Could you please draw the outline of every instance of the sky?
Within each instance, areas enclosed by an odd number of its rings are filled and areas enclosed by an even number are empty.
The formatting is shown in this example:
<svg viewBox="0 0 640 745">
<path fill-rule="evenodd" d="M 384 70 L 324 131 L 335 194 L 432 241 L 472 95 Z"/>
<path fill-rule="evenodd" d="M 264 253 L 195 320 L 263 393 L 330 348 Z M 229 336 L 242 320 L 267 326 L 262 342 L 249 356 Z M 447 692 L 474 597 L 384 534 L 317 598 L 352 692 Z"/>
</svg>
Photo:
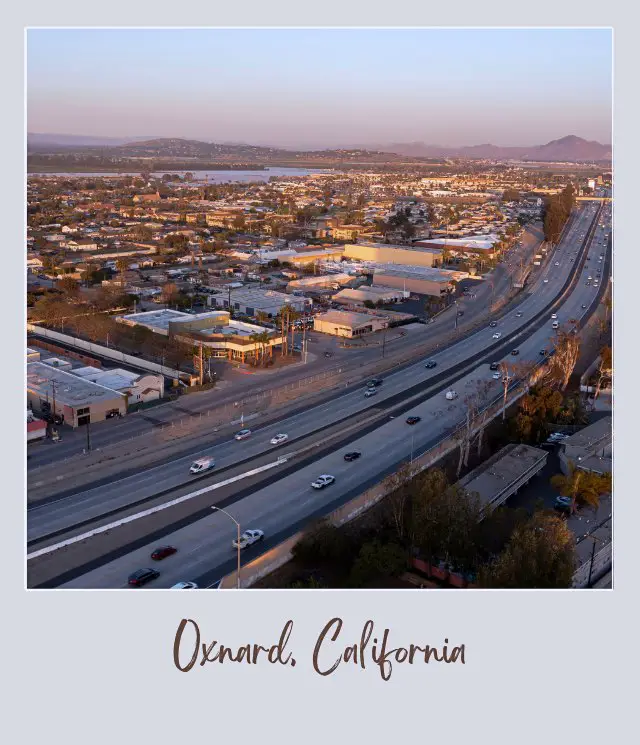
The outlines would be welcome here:
<svg viewBox="0 0 640 745">
<path fill-rule="evenodd" d="M 32 29 L 27 32 L 27 127 L 29 132 L 122 137 L 179 137 L 209 141 L 312 148 L 415 142 L 446 146 L 483 144 L 531 146 L 572 134 L 607 144 L 611 142 L 612 31 L 605 29 L 411 29 L 98 29 Z"/>
</svg>

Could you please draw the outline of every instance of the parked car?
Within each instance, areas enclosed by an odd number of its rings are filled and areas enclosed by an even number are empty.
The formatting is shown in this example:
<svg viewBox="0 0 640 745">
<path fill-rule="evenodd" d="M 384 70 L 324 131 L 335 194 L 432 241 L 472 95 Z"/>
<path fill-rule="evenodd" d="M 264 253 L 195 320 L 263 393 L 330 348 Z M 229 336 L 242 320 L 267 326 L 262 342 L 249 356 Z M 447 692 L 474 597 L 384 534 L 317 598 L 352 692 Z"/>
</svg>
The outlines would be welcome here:
<svg viewBox="0 0 640 745">
<path fill-rule="evenodd" d="M 155 579 L 160 576 L 160 573 L 156 570 L 148 568 L 138 570 L 130 575 L 128 578 L 128 584 L 131 586 L 140 587 Z"/>
<path fill-rule="evenodd" d="M 352 452 L 345 453 L 344 457 L 344 461 L 351 462 L 361 457 L 361 453 L 358 451 L 350 451 Z"/>
<path fill-rule="evenodd" d="M 173 585 L 171 589 L 198 589 L 198 585 L 194 582 L 190 581 L 182 581 Z"/>
<path fill-rule="evenodd" d="M 284 433 L 282 433 L 275 436 L 270 440 L 270 444 L 275 445 L 277 445 L 288 440 L 288 435 Z"/>
<path fill-rule="evenodd" d="M 322 489 L 327 486 L 333 484 L 335 481 L 335 477 L 331 475 L 325 474 L 318 477 L 311 485 L 315 489 Z"/>
<path fill-rule="evenodd" d="M 421 417 L 417 416 L 410 416 L 406 419 L 406 423 L 410 425 L 413 425 L 421 421 Z"/>
<path fill-rule="evenodd" d="M 570 497 L 562 496 L 557 496 L 554 502 L 554 508 L 559 511 L 564 512 L 570 512 L 572 503 L 572 499 Z"/>
<path fill-rule="evenodd" d="M 242 550 L 264 539 L 264 532 L 261 530 L 250 529 L 252 530 L 246 530 L 240 537 L 239 542 L 237 538 L 232 541 L 233 548 L 237 549 L 238 547 Z"/>
<path fill-rule="evenodd" d="M 236 433 L 235 438 L 237 440 L 243 440 L 249 438 L 253 432 L 249 429 L 243 429 Z"/>
<path fill-rule="evenodd" d="M 162 546 L 154 550 L 151 555 L 151 560 L 161 560 L 171 555 L 175 554 L 178 550 L 174 546 L 166 545 L 167 546 Z"/>
<path fill-rule="evenodd" d="M 436 367 L 437 366 L 437 362 L 434 360 L 430 360 L 425 364 L 425 368 L 430 369 L 432 369 Z"/>
</svg>

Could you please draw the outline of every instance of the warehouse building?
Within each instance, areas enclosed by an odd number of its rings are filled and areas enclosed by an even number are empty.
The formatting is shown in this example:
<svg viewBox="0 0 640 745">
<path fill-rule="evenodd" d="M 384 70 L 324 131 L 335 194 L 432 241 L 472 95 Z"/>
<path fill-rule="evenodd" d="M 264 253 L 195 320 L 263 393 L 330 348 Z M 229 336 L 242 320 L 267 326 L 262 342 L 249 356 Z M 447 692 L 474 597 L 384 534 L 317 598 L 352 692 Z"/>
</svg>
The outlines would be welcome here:
<svg viewBox="0 0 640 745">
<path fill-rule="evenodd" d="M 382 314 L 369 314 L 333 310 L 314 316 L 314 330 L 320 332 L 347 338 L 354 338 L 389 327 L 389 316 Z"/>
<path fill-rule="evenodd" d="M 144 403 L 162 398 L 164 394 L 164 379 L 163 375 L 145 374 L 138 374 L 121 368 L 117 368 L 105 370 L 93 367 L 82 367 L 72 370 L 73 374 L 91 382 L 96 383 L 124 394 L 127 398 L 129 405 Z"/>
<path fill-rule="evenodd" d="M 293 280 L 288 283 L 286 288 L 288 292 L 296 292 L 308 290 L 316 291 L 326 289 L 334 289 L 339 286 L 345 285 L 353 280 L 353 276 L 346 273 L 335 273 L 333 274 L 328 274 L 303 277 Z"/>
<path fill-rule="evenodd" d="M 401 289 L 379 286 L 375 287 L 363 285 L 356 289 L 346 288 L 333 295 L 332 300 L 339 303 L 344 304 L 363 305 L 367 302 L 375 304 L 380 303 L 395 303 L 409 296 L 409 292 Z"/>
<path fill-rule="evenodd" d="M 347 258 L 370 262 L 407 265 L 412 266 L 432 267 L 442 259 L 442 250 L 438 248 L 415 246 L 406 246 L 387 244 L 362 242 L 355 244 L 345 244 L 344 249 L 344 256 Z"/>
<path fill-rule="evenodd" d="M 65 424 L 75 428 L 90 423 L 102 421 L 113 415 L 124 415 L 127 411 L 127 401 L 125 395 L 102 385 L 81 378 L 69 372 L 55 368 L 39 362 L 27 363 L 27 399 L 32 411 L 46 415 L 50 414 L 63 416 Z"/>
<path fill-rule="evenodd" d="M 565 474 L 569 474 L 570 464 L 581 470 L 601 474 L 612 473 L 612 418 L 607 416 L 580 430 L 563 441 L 560 446 L 559 456 L 561 468 Z"/>
<path fill-rule="evenodd" d="M 427 267 L 403 266 L 388 264 L 373 266 L 373 287 L 379 286 L 402 289 L 412 293 L 439 297 L 453 290 L 454 286 L 453 282 L 458 282 L 469 277 L 468 272 L 450 271 Z"/>
<path fill-rule="evenodd" d="M 264 313 L 270 318 L 274 318 L 286 305 L 300 313 L 308 312 L 313 303 L 312 299 L 304 296 L 293 296 L 271 290 L 243 288 L 231 292 L 208 296 L 207 301 L 208 305 L 223 308 L 229 308 L 229 299 L 233 310 L 254 318 L 258 312 Z"/>
</svg>

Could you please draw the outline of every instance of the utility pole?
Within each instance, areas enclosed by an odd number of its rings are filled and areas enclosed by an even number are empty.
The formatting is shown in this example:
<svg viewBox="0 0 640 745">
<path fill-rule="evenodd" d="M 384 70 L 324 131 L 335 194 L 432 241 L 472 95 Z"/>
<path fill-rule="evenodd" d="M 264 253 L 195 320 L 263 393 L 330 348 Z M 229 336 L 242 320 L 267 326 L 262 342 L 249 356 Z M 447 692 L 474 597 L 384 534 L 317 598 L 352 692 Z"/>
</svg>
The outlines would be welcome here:
<svg viewBox="0 0 640 745">
<path fill-rule="evenodd" d="M 387 331 L 387 327 L 385 326 L 383 330 L 383 335 L 382 354 L 382 358 L 386 357 L 385 356 L 386 335 Z"/>
<path fill-rule="evenodd" d="M 90 428 L 90 414 L 86 424 L 87 449 L 87 453 L 91 451 L 91 447 Z"/>
<path fill-rule="evenodd" d="M 202 341 L 200 341 L 199 348 L 199 379 L 200 385 L 203 385 L 204 376 L 203 355 L 203 346 Z"/>
<path fill-rule="evenodd" d="M 458 317 L 457 300 L 454 300 L 455 321 L 454 329 L 457 331 L 458 325 Z"/>
</svg>

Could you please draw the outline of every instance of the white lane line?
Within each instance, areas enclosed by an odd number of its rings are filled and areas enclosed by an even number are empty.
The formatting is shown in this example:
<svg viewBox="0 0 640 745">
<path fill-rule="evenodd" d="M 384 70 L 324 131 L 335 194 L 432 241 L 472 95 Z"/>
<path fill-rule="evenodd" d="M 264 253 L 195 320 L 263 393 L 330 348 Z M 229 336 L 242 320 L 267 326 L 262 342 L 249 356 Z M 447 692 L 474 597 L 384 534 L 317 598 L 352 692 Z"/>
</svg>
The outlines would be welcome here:
<svg viewBox="0 0 640 745">
<path fill-rule="evenodd" d="M 93 530 L 39 550 L 27 555 L 27 560 L 51 553 L 59 549 L 90 538 L 94 536 L 169 508 L 208 492 L 222 487 L 242 479 L 262 472 L 287 462 L 294 454 L 290 454 L 281 457 L 276 461 L 254 469 L 196 491 L 182 496 L 157 506 L 116 521 Z"/>
</svg>

